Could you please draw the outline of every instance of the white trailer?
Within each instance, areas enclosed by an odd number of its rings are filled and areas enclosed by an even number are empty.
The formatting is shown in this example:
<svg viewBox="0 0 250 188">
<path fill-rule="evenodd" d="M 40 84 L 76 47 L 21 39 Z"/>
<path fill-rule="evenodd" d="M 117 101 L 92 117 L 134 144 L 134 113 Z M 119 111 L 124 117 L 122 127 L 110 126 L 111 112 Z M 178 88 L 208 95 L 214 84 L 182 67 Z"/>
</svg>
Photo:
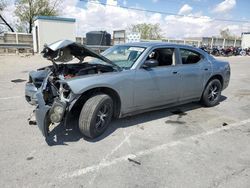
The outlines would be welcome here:
<svg viewBox="0 0 250 188">
<path fill-rule="evenodd" d="M 76 27 L 76 23 L 75 25 L 76 20 L 72 18 L 68 18 L 49 16 L 39 16 L 35 18 L 34 22 L 34 26 L 32 31 L 33 37 L 33 44 L 34 52 L 38 52 L 40 53 L 43 48 L 45 44 L 50 44 L 56 41 L 66 39 L 74 41 L 76 40 L 76 35 L 75 31 Z"/>
</svg>

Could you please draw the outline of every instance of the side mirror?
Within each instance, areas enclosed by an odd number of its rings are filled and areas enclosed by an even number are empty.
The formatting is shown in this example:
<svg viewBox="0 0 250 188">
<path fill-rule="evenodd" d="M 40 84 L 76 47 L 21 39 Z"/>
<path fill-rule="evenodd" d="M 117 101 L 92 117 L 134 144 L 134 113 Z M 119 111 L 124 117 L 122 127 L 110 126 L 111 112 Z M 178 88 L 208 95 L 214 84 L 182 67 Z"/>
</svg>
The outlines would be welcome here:
<svg viewBox="0 0 250 188">
<path fill-rule="evenodd" d="M 157 60 L 153 59 L 148 59 L 150 60 L 146 60 L 143 65 L 143 68 L 151 68 L 156 67 L 160 64 L 159 63 Z"/>
</svg>

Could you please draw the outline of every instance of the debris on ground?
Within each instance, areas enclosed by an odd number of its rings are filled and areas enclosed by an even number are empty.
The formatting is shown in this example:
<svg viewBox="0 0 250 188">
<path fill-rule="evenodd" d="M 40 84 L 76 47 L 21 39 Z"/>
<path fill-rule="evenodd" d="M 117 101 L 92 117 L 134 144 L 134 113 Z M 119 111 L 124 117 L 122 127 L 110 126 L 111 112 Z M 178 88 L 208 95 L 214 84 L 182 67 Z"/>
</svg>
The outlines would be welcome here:
<svg viewBox="0 0 250 188">
<path fill-rule="evenodd" d="M 138 165 L 141 165 L 141 163 L 137 161 L 130 158 L 127 159 L 129 160 L 127 161 L 132 162 Z"/>
<path fill-rule="evenodd" d="M 37 123 L 35 119 L 33 119 L 34 114 L 35 110 L 33 110 L 30 114 L 28 119 L 27 120 L 30 126 L 31 125 L 37 125 Z"/>
<path fill-rule="evenodd" d="M 229 124 L 225 122 L 221 125 L 223 126 L 227 126 Z"/>
<path fill-rule="evenodd" d="M 26 160 L 31 160 L 35 157 L 27 157 Z"/>
<path fill-rule="evenodd" d="M 11 82 L 18 83 L 25 82 L 27 80 L 21 79 L 13 79 L 15 80 L 11 80 Z"/>
<path fill-rule="evenodd" d="M 29 125 L 37 125 L 37 122 L 33 120 L 29 120 L 28 123 L 29 121 Z"/>
</svg>

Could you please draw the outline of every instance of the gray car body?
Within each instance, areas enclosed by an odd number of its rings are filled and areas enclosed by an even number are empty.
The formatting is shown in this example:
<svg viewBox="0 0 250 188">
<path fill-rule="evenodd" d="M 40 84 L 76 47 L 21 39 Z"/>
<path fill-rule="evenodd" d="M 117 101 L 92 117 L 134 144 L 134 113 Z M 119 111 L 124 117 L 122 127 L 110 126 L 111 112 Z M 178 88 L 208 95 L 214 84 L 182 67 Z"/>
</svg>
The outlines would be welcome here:
<svg viewBox="0 0 250 188">
<path fill-rule="evenodd" d="M 228 62 L 224 62 L 217 60 L 202 50 L 190 46 L 164 43 L 157 43 L 151 42 L 143 43 L 138 43 L 124 44 L 122 45 L 137 47 L 145 47 L 144 51 L 130 69 L 99 74 L 95 74 L 76 77 L 62 81 L 70 87 L 73 96 L 69 102 L 71 106 L 76 102 L 79 97 L 91 89 L 100 88 L 108 88 L 114 91 L 118 95 L 120 102 L 120 108 L 118 117 L 122 117 L 151 110 L 169 107 L 200 100 L 205 87 L 209 80 L 214 77 L 218 78 L 222 82 L 223 90 L 228 86 L 230 77 L 230 67 Z M 146 69 L 142 67 L 148 56 L 153 50 L 159 48 L 175 48 L 175 65 L 167 66 L 162 66 Z M 44 126 L 46 119 L 46 115 L 50 108 L 44 103 L 43 98 L 42 91 L 46 82 L 45 78 L 42 85 L 38 90 L 33 91 L 34 87 L 26 84 L 26 94 L 33 98 L 38 103 L 38 107 L 36 110 L 36 118 L 38 125 L 45 137 L 47 132 L 44 130 Z M 182 64 L 179 50 L 180 48 L 187 49 L 200 53 L 204 57 L 197 64 Z M 38 72 L 37 76 L 45 73 Z M 36 73 L 32 72 L 34 78 Z"/>
<path fill-rule="evenodd" d="M 130 44 L 124 44 L 138 47 L 145 47 L 146 49 L 129 70 L 124 70 L 120 72 L 113 72 L 97 75 L 91 75 L 78 77 L 65 81 L 70 87 L 74 94 L 81 94 L 91 89 L 101 87 L 107 87 L 117 92 L 120 98 L 121 104 L 120 117 L 121 117 L 142 111 L 146 111 L 152 108 L 179 105 L 177 104 L 186 103 L 192 101 L 198 101 L 201 97 L 208 80 L 214 76 L 220 76 L 222 80 L 223 89 L 226 88 L 229 82 L 230 74 L 228 74 L 229 67 L 229 63 L 216 60 L 204 51 L 190 46 L 165 43 L 134 43 Z M 158 67 L 147 69 L 142 68 L 142 66 L 149 54 L 156 48 L 175 48 L 176 65 L 170 66 Z M 189 49 L 197 52 L 203 55 L 204 59 L 195 64 L 182 65 L 179 53 L 179 48 Z M 172 73 L 177 72 L 176 75 Z"/>
</svg>

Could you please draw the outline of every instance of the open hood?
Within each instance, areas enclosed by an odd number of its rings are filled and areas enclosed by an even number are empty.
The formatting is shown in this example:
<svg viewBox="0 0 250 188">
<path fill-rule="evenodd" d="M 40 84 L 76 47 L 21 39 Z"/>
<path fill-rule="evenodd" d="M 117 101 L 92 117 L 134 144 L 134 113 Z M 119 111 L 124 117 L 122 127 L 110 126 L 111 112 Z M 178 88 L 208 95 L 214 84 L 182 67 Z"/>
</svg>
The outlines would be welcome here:
<svg viewBox="0 0 250 188">
<path fill-rule="evenodd" d="M 48 45 L 46 45 L 41 53 L 43 53 L 43 57 L 44 57 L 55 62 L 68 62 L 72 60 L 74 56 L 80 60 L 81 61 L 83 61 L 85 57 L 89 56 L 100 59 L 105 62 L 110 64 L 118 68 L 118 66 L 111 61 L 105 57 L 101 55 L 96 53 L 90 49 L 85 46 L 69 40 L 61 40 Z"/>
</svg>

